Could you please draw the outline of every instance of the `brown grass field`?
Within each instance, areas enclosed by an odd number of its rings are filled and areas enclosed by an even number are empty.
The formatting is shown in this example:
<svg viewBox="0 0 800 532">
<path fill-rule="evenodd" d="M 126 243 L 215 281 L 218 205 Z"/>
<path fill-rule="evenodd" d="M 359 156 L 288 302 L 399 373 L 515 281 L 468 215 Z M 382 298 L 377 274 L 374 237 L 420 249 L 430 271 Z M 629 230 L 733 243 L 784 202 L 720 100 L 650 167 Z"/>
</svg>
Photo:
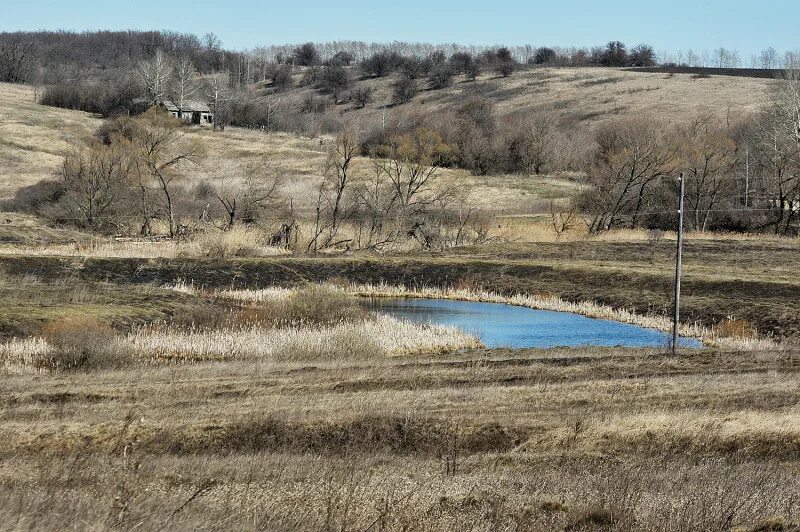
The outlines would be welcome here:
<svg viewBox="0 0 800 532">
<path fill-rule="evenodd" d="M 563 119 L 575 121 L 589 128 L 606 121 L 622 118 L 645 116 L 652 119 L 680 124 L 692 120 L 699 113 L 709 113 L 733 119 L 758 110 L 767 90 L 774 82 L 768 79 L 715 76 L 697 79 L 688 74 L 667 75 L 662 73 L 632 72 L 614 68 L 543 68 L 521 68 L 509 78 L 502 78 L 493 73 L 484 73 L 473 82 L 457 76 L 452 86 L 439 90 L 423 90 L 409 103 L 387 112 L 387 124 L 398 119 L 401 113 L 424 114 L 457 105 L 472 96 L 482 96 L 495 103 L 499 115 L 556 108 Z M 376 79 L 361 79 L 355 85 L 374 88 L 374 101 L 363 109 L 355 109 L 349 104 L 337 105 L 334 110 L 363 127 L 382 123 L 384 108 L 392 99 L 391 77 Z M 267 86 L 262 89 L 265 94 L 281 100 L 282 105 L 291 106 L 314 92 L 312 88 L 297 88 L 285 93 L 271 94 L 271 89 Z"/>
<path fill-rule="evenodd" d="M 0 446 L 0 519 L 9 529 L 73 529 L 412 530 L 792 530 L 798 526 L 800 427 L 798 423 L 798 352 L 699 352 L 672 359 L 653 352 L 605 349 L 468 351 L 447 356 L 304 363 L 235 362 L 4 378 Z"/>
<path fill-rule="evenodd" d="M 737 341 L 669 356 L 664 349 L 583 348 L 535 350 L 486 349 L 462 335 L 375 321 L 343 295 L 313 288 L 319 282 L 384 284 L 394 287 L 466 290 L 594 303 L 663 321 L 670 312 L 674 235 L 652 242 L 644 231 L 622 231 L 591 238 L 582 230 L 556 236 L 547 226 L 546 202 L 571 197 L 580 183 L 563 177 L 476 176 L 447 169 L 440 178 L 467 191 L 493 214 L 492 243 L 436 253 L 286 255 L 270 249 L 249 257 L 208 257 L 201 242 L 125 242 L 47 226 L 33 216 L 2 212 L 0 231 L 0 530 L 60 530 L 589 531 L 800 531 L 800 242 L 796 239 L 751 235 L 690 234 L 684 252 L 683 319 Z M 751 112 L 770 81 L 716 76 L 706 79 L 594 69 L 543 69 L 523 71 L 509 80 L 486 79 L 418 97 L 413 104 L 424 111 L 477 90 L 514 109 L 561 101 L 589 128 L 609 117 L 648 114 L 682 120 L 704 105 L 719 113 Z M 92 135 L 100 120 L 85 114 L 35 105 L 31 88 L 0 85 L 0 198 L 52 175 L 69 147 Z M 216 179 L 249 158 L 266 157 L 303 210 L 320 174 L 328 141 L 230 128 L 223 132 L 188 130 L 207 144 L 210 155 L 187 174 L 186 184 Z M 266 300 L 222 299 L 220 290 L 267 289 Z M 285 289 L 311 285 L 302 298 L 284 303 Z M 187 341 L 199 337 L 210 355 L 191 356 Z M 277 314 L 297 318 L 289 327 L 270 322 Z M 376 107 L 360 111 L 361 120 L 378 119 Z M 361 158 L 359 176 L 369 175 L 369 161 Z"/>
</svg>

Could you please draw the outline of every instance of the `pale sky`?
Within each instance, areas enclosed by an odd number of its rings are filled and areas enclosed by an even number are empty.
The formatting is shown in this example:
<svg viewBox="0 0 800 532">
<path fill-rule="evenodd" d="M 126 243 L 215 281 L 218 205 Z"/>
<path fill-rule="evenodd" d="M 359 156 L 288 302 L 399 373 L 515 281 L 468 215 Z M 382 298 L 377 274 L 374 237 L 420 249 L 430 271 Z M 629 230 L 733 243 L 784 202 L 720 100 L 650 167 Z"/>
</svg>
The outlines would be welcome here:
<svg viewBox="0 0 800 532">
<path fill-rule="evenodd" d="M 214 31 L 230 49 L 244 49 L 266 44 L 294 43 L 308 41 L 355 40 L 386 42 L 396 40 L 440 43 L 575 46 L 600 45 L 610 40 L 620 40 L 631 46 L 645 41 L 659 51 L 691 48 L 698 52 L 723 47 L 738 50 L 745 64 L 754 53 L 771 46 L 782 52 L 800 49 L 800 0 L 723 1 L 719 0 L 618 0 L 611 2 L 572 0 L 529 1 L 519 0 L 486 0 L 479 2 L 444 0 L 365 1 L 329 0 L 278 1 L 260 0 L 128 0 L 0 0 L 0 31 L 47 29 L 87 30 L 104 29 L 165 29 L 198 34 Z"/>
</svg>

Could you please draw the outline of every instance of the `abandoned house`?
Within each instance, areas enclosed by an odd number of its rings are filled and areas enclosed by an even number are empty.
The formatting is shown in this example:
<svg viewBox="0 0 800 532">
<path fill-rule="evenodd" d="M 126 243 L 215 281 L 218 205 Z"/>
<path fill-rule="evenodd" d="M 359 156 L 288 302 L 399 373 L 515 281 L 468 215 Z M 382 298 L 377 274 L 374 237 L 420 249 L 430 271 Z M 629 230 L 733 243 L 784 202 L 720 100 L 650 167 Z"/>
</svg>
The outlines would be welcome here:
<svg viewBox="0 0 800 532">
<path fill-rule="evenodd" d="M 181 119 L 188 123 L 204 125 L 213 123 L 214 116 L 208 105 L 202 102 L 185 100 L 181 107 L 172 101 L 168 100 L 164 100 L 158 105 L 166 110 L 173 116 Z"/>
</svg>

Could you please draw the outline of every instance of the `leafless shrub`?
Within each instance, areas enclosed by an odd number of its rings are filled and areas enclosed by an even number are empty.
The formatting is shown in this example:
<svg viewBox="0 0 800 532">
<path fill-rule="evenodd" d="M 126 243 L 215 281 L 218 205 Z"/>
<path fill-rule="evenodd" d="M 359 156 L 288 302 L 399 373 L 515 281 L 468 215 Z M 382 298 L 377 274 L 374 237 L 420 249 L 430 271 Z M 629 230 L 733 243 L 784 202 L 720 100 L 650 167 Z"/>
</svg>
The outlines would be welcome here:
<svg viewBox="0 0 800 532">
<path fill-rule="evenodd" d="M 559 240 L 565 234 L 578 226 L 580 222 L 580 216 L 575 206 L 571 202 L 567 208 L 561 208 L 557 207 L 555 202 L 551 200 L 549 204 L 549 208 L 551 220 L 551 224 Z"/>
<path fill-rule="evenodd" d="M 132 352 L 122 341 L 110 327 L 88 318 L 65 318 L 49 322 L 42 327 L 40 334 L 52 348 L 48 352 L 37 355 L 34 365 L 40 369 L 57 370 L 88 370 L 121 367 L 132 362 Z"/>
</svg>

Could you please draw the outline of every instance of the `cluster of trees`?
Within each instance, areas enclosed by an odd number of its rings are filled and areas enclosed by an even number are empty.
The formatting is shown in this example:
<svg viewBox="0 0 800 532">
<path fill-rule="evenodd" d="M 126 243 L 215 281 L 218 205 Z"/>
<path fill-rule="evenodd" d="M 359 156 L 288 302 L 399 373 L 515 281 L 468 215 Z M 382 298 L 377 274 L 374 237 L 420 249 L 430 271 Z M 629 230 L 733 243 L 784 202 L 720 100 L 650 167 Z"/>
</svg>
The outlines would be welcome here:
<svg viewBox="0 0 800 532">
<path fill-rule="evenodd" d="M 366 129 L 362 136 L 363 152 L 379 155 L 390 138 L 406 134 L 420 128 L 436 132 L 450 148 L 440 163 L 445 166 L 463 168 L 480 175 L 504 173 L 534 174 L 582 171 L 583 160 L 591 140 L 589 134 L 575 123 L 564 119 L 556 109 L 550 109 L 507 115 L 500 119 L 492 102 L 482 96 L 473 96 L 459 105 L 433 112 L 413 110 L 391 114 L 385 123 Z"/>
<path fill-rule="evenodd" d="M 105 121 L 94 141 L 67 154 L 56 178 L 20 190 L 8 206 L 45 217 L 53 223 L 103 233 L 151 235 L 158 221 L 172 239 L 189 231 L 188 219 L 227 230 L 239 224 L 273 224 L 294 231 L 299 227 L 292 207 L 293 199 L 283 194 L 283 180 L 263 158 L 217 167 L 210 161 L 209 179 L 188 184 L 184 177 L 205 159 L 204 145 L 187 137 L 180 121 L 155 107 L 136 117 L 119 117 Z M 486 238 L 485 218 L 465 200 L 464 192 L 438 184 L 440 166 L 450 149 L 437 133 L 422 129 L 391 138 L 382 149 L 383 157 L 374 159 L 374 179 L 368 182 L 352 179 L 354 158 L 361 154 L 362 143 L 353 129 L 345 128 L 331 143 L 320 186 L 313 203 L 314 213 L 307 246 L 310 251 L 338 247 L 386 250 L 413 243 L 428 250 L 480 241 Z"/>
<path fill-rule="evenodd" d="M 229 116 L 228 105 L 233 93 L 228 74 L 215 74 L 201 75 L 192 59 L 187 56 L 169 56 L 158 48 L 151 59 L 141 61 L 115 79 L 105 82 L 92 81 L 60 83 L 47 86 L 40 99 L 40 103 L 48 105 L 97 113 L 107 116 L 136 114 L 167 99 L 172 101 L 181 109 L 189 101 L 199 100 L 207 104 L 217 116 L 214 125 L 226 125 Z"/>
<path fill-rule="evenodd" d="M 163 221 L 171 237 L 177 234 L 178 181 L 183 168 L 203 157 L 203 146 L 186 138 L 180 128 L 180 122 L 162 111 L 152 109 L 136 118 L 121 117 L 106 123 L 98 133 L 98 138 L 87 146 L 78 147 L 66 156 L 55 181 L 46 181 L 19 191 L 13 204 L 19 209 L 32 211 L 45 216 L 55 223 L 74 226 L 95 231 L 112 232 L 128 232 L 133 226 L 141 235 L 150 235 L 154 219 Z"/>
<path fill-rule="evenodd" d="M 587 171 L 590 187 L 578 201 L 577 208 L 591 216 L 590 230 L 599 231 L 622 227 L 650 227 L 671 228 L 675 226 L 677 175 L 683 174 L 685 181 L 686 222 L 692 230 L 770 231 L 779 234 L 800 234 L 800 77 L 793 71 L 775 91 L 770 103 L 758 116 L 732 123 L 709 116 L 701 116 L 687 126 L 671 127 L 638 118 L 605 125 L 596 131 L 595 145 Z"/>
<path fill-rule="evenodd" d="M 437 180 L 440 166 L 447 157 L 451 148 L 436 132 L 420 128 L 406 134 L 393 136 L 386 144 L 375 149 L 380 153 L 372 159 L 375 177 L 370 181 L 354 183 L 352 177 L 353 158 L 360 153 L 362 143 L 355 131 L 348 127 L 337 136 L 329 151 L 323 180 L 319 188 L 314 205 L 314 224 L 308 250 L 316 250 L 345 245 L 362 249 L 384 250 L 393 249 L 413 240 L 423 249 L 438 249 L 483 241 L 488 237 L 486 220 L 476 208 L 468 203 L 463 191 L 454 186 L 444 188 Z"/>
<path fill-rule="evenodd" d="M 451 44 L 412 43 L 395 41 L 390 43 L 368 43 L 357 41 L 338 41 L 323 43 L 307 43 L 299 47 L 295 45 L 275 45 L 257 48 L 249 52 L 254 56 L 265 62 L 294 62 L 294 64 L 321 64 L 332 59 L 338 54 L 346 54 L 354 62 L 363 62 L 376 55 L 390 55 L 423 59 L 435 53 L 442 53 L 449 57 L 455 54 L 466 54 L 477 58 L 483 55 L 497 50 L 498 46 L 483 46 Z M 505 46 L 514 62 L 521 64 L 541 64 L 548 63 L 571 64 L 583 66 L 608 64 L 608 47 L 618 48 L 622 44 L 613 40 L 609 45 L 590 48 L 536 47 L 529 44 L 518 46 Z M 640 45 L 624 55 L 630 55 L 633 62 L 645 58 L 654 61 L 655 55 L 648 45 Z M 309 51 L 313 46 L 314 54 L 302 56 L 313 60 L 299 63 L 297 53 L 299 48 Z M 619 52 L 615 51 L 618 61 Z"/>
<path fill-rule="evenodd" d="M 691 49 L 681 49 L 674 52 L 663 52 L 659 54 L 660 62 L 664 65 L 670 65 L 686 67 L 720 68 L 727 69 L 740 68 L 746 64 L 753 69 L 790 69 L 795 64 L 800 56 L 797 51 L 787 51 L 782 54 L 772 47 L 768 47 L 757 54 L 753 54 L 748 61 L 740 55 L 738 51 L 722 47 L 710 51 L 704 50 L 697 52 Z"/>
<path fill-rule="evenodd" d="M 141 62 L 152 59 L 159 50 L 173 57 L 184 57 L 192 61 L 200 71 L 206 73 L 227 70 L 236 70 L 238 65 L 246 62 L 244 53 L 224 50 L 220 39 L 211 32 L 201 37 L 190 34 L 165 31 L 91 31 L 83 32 L 53 31 L 34 31 L 30 32 L 0 32 L 0 81 L 36 83 L 46 85 L 71 82 L 86 82 L 98 80 L 112 80 L 116 76 L 131 70 Z"/>
</svg>

